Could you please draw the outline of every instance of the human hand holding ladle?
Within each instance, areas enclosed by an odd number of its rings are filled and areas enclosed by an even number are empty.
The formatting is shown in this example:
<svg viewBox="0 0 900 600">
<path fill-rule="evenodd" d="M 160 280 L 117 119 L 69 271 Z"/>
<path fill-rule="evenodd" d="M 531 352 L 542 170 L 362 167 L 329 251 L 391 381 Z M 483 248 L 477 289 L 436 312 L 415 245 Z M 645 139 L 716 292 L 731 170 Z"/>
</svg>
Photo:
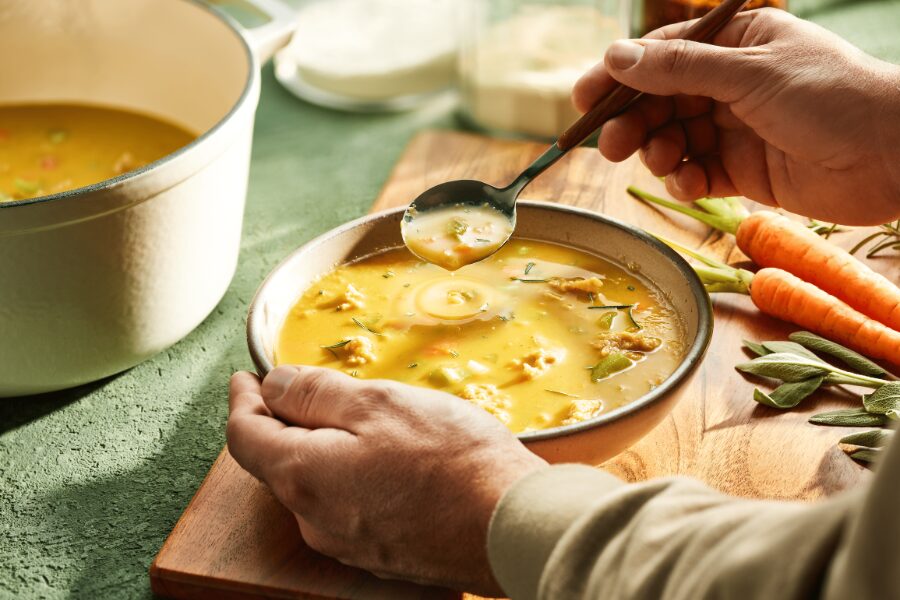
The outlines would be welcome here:
<svg viewBox="0 0 900 600">
<path fill-rule="evenodd" d="M 404 215 L 401 227 L 404 242 L 411 251 L 422 259 L 451 270 L 486 258 L 503 246 L 512 235 L 516 222 L 516 201 L 522 190 L 533 180 L 612 118 L 622 113 L 644 94 L 621 83 L 573 124 L 541 155 L 507 186 L 498 188 L 476 180 L 459 180 L 442 183 L 425 191 L 410 204 Z M 701 42 L 709 40 L 727 24 L 751 0 L 726 0 L 699 20 L 684 33 L 684 39 Z M 436 239 L 448 233 L 454 235 L 460 243 L 452 246 L 435 244 Z M 463 219 L 461 212 L 467 213 Z"/>
</svg>

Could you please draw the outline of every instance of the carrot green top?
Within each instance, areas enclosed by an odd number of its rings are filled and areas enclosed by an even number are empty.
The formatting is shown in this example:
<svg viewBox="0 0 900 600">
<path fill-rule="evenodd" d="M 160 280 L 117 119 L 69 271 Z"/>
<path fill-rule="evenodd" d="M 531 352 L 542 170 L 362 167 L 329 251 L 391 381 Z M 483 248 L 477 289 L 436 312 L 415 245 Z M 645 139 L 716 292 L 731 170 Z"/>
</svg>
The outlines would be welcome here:
<svg viewBox="0 0 900 600">
<path fill-rule="evenodd" d="M 666 207 L 694 218 L 714 228 L 727 233 L 736 234 L 739 226 L 750 214 L 739 198 L 735 197 L 713 198 L 703 198 L 693 202 L 694 207 L 655 196 L 630 185 L 627 190 L 632 196 L 642 201 Z"/>
</svg>

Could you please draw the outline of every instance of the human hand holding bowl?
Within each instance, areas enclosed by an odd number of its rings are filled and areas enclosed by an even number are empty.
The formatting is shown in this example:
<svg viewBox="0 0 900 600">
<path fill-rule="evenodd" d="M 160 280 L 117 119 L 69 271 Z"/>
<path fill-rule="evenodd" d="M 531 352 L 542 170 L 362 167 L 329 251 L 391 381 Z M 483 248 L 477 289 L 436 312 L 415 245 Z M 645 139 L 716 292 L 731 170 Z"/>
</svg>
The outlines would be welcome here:
<svg viewBox="0 0 900 600">
<path fill-rule="evenodd" d="M 232 377 L 227 435 L 229 451 L 240 465 L 269 486 L 276 498 L 294 513 L 303 539 L 311 548 L 349 565 L 366 569 L 381 577 L 402 579 L 495 595 L 502 594 L 488 565 L 486 543 L 489 520 L 500 497 L 520 477 L 547 464 L 528 451 L 502 423 L 477 407 L 449 394 L 381 380 L 359 380 L 328 368 L 281 366 L 271 371 L 262 384 L 255 375 L 241 371 Z"/>
</svg>

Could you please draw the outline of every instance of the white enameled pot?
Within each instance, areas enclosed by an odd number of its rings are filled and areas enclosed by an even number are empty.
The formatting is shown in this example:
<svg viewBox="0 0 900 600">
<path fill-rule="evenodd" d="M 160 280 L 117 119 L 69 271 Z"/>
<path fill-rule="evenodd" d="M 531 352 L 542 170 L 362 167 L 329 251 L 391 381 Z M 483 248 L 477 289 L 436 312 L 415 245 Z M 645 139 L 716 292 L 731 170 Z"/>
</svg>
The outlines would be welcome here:
<svg viewBox="0 0 900 600">
<path fill-rule="evenodd" d="M 291 14 L 274 1 L 252 0 L 272 18 L 268 24 L 248 32 L 203 3 L 192 0 L 5 0 L 0 7 L 0 103 L 82 102 L 135 110 L 165 118 L 201 134 L 193 143 L 139 170 L 88 187 L 32 200 L 0 204 L 0 398 L 69 388 L 125 370 L 177 342 L 197 326 L 219 302 L 233 277 L 238 255 L 248 173 L 253 122 L 260 89 L 259 65 L 290 36 Z"/>
</svg>

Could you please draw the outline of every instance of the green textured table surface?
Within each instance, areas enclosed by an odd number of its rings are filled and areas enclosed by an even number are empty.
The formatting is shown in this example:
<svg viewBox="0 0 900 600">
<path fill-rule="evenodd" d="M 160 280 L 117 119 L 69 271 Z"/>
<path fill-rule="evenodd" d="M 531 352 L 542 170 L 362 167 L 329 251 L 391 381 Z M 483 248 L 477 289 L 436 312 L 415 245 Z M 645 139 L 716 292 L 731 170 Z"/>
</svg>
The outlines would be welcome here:
<svg viewBox="0 0 900 600">
<path fill-rule="evenodd" d="M 220 305 L 200 327 L 176 346 L 130 371 L 99 383 L 65 392 L 20 399 L 0 399 L 0 598 L 137 598 L 150 596 L 146 569 L 224 443 L 228 376 L 236 370 L 251 367 L 243 337 L 246 307 L 261 279 L 285 254 L 317 234 L 365 213 L 410 136 L 424 127 L 456 128 L 452 106 L 446 103 L 399 115 L 363 116 L 327 111 L 300 102 L 279 87 L 266 67 L 257 119 L 241 258 L 234 281 Z M 792 10 L 834 30 L 874 55 L 900 63 L 900 0 L 794 0 Z"/>
</svg>

